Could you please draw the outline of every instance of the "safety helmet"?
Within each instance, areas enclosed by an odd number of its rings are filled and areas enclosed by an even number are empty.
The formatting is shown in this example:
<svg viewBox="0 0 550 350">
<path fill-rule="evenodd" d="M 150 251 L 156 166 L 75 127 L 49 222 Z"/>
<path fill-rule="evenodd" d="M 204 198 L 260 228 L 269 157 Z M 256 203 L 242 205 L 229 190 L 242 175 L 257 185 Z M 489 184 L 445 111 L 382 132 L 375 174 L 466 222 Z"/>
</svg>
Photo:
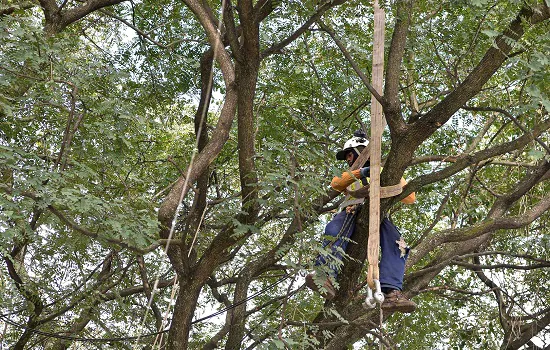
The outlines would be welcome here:
<svg viewBox="0 0 550 350">
<path fill-rule="evenodd" d="M 366 147 L 369 143 L 366 138 L 366 134 L 362 130 L 358 130 L 353 133 L 354 136 L 345 142 L 343 149 L 336 153 L 336 160 L 346 160 L 346 154 L 350 151 L 355 151 L 358 155 L 361 153 L 358 147 Z"/>
</svg>

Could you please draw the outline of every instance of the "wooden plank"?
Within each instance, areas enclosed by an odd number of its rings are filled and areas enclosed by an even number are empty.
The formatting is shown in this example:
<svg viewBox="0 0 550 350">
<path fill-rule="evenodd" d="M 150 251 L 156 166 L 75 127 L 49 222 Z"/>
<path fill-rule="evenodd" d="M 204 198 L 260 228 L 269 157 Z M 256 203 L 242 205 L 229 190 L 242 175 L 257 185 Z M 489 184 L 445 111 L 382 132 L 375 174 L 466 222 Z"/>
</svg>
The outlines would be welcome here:
<svg viewBox="0 0 550 350">
<path fill-rule="evenodd" d="M 382 107 L 375 97 L 371 95 L 371 123 L 370 152 L 370 182 L 369 223 L 368 256 L 368 272 L 367 281 L 370 288 L 375 289 L 374 280 L 379 280 L 379 268 L 380 222 L 380 193 L 381 139 L 384 126 L 384 121 Z M 378 0 L 374 0 L 374 29 L 373 52 L 372 83 L 373 88 L 381 95 L 383 91 L 384 49 L 384 37 L 385 17 L 384 10 L 380 8 Z"/>
</svg>

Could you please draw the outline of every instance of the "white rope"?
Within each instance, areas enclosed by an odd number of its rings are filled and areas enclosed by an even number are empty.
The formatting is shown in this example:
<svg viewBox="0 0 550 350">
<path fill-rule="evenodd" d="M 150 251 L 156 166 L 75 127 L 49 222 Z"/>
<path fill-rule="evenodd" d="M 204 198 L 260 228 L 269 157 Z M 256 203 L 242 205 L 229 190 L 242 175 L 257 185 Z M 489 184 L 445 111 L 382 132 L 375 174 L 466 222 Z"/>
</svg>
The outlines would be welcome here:
<svg viewBox="0 0 550 350">
<path fill-rule="evenodd" d="M 189 248 L 188 256 L 187 257 L 189 258 L 191 254 L 192 250 L 198 236 L 199 231 L 206 213 L 207 206 L 205 206 L 198 225 L 192 242 Z"/>
<path fill-rule="evenodd" d="M 179 290 L 179 283 L 177 280 L 177 274 L 175 278 L 176 280 L 172 288 L 171 296 L 170 298 L 170 302 L 164 314 L 163 320 L 162 320 L 160 329 L 157 331 L 159 331 L 165 328 L 166 327 L 164 326 L 168 324 L 167 320 L 172 304 L 173 299 L 174 301 L 175 295 L 177 290 Z M 158 347 L 160 350 L 164 334 L 164 332 L 159 334 L 158 334 L 153 344 L 152 348 L 154 349 L 154 348 L 157 343 L 157 339 L 158 341 Z"/>
<path fill-rule="evenodd" d="M 380 334 L 379 343 L 379 349 L 382 350 L 384 349 L 383 341 L 384 337 L 383 332 L 383 311 L 380 304 L 379 322 L 379 336 Z"/>
<path fill-rule="evenodd" d="M 167 254 L 174 233 L 179 211 L 180 211 L 185 194 L 185 190 L 188 184 L 188 180 L 192 171 L 195 157 L 198 151 L 198 146 L 199 140 L 202 130 L 204 118 L 207 112 L 208 103 L 205 103 L 201 112 L 201 118 L 197 132 L 197 136 L 194 149 L 190 161 L 190 165 L 187 172 L 183 186 L 182 186 L 178 202 L 172 221 L 167 243 L 163 252 Z M 143 317 L 143 319 L 138 329 L 138 336 L 133 346 L 133 350 L 137 350 L 141 335 L 141 331 L 143 328 L 159 282 L 161 276 L 157 276 L 154 284 L 154 288 L 149 299 L 147 308 Z M 162 324 L 163 324 L 167 318 L 170 307 L 174 300 L 176 290 L 179 286 L 176 275 L 168 307 Z M 222 42 L 221 37 L 221 33 L 218 27 L 217 31 L 221 38 L 214 43 L 213 58 L 214 63 L 216 59 L 216 54 Z M 213 80 L 213 67 L 211 68 L 207 91 L 212 90 Z M 226 0 L 222 0 L 222 4 L 219 19 L 219 23 L 222 23 L 223 19 Z M 206 209 L 202 215 L 200 223 L 202 223 Z M 199 224 L 195 238 L 197 237 L 198 231 L 200 228 L 200 224 Z M 162 342 L 162 336 L 159 342 L 159 349 Z M 194 238 L 193 243 L 196 242 Z M 155 339 L 156 344 L 157 339 Z"/>
</svg>

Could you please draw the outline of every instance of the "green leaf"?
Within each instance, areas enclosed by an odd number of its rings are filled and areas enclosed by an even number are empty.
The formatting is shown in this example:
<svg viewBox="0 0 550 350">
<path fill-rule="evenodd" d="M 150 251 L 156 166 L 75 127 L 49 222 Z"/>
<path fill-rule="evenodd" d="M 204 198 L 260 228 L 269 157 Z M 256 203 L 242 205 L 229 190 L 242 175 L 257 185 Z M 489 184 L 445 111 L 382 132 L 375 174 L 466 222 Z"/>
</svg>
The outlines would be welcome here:
<svg viewBox="0 0 550 350">
<path fill-rule="evenodd" d="M 533 161 L 537 161 L 544 158 L 546 154 L 544 151 L 533 149 L 532 149 L 528 152 L 529 158 Z"/>
<path fill-rule="evenodd" d="M 490 38 L 492 38 L 496 37 L 502 33 L 499 32 L 494 30 L 488 29 L 484 29 L 486 30 L 482 30 L 481 32 Z"/>
</svg>

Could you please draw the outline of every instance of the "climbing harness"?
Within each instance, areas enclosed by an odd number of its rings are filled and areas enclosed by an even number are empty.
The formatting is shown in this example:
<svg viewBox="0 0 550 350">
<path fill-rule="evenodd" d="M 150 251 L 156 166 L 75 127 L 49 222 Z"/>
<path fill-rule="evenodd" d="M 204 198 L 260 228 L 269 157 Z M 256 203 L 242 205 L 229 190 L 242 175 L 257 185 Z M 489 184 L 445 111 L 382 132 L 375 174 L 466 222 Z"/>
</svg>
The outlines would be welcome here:
<svg viewBox="0 0 550 350">
<path fill-rule="evenodd" d="M 360 205 L 364 202 L 364 198 L 368 195 L 368 181 L 365 177 L 361 179 L 356 181 L 349 185 L 346 189 L 346 195 L 344 201 L 339 205 L 340 210 L 346 209 L 351 206 L 356 206 Z"/>
</svg>

